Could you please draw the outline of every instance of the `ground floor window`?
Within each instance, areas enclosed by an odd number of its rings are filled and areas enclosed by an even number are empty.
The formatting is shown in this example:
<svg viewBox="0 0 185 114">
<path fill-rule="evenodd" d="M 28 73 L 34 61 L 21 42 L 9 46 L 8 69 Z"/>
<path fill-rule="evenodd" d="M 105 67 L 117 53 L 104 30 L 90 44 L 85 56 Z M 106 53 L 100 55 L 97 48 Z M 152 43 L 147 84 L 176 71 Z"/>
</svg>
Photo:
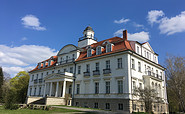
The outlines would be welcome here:
<svg viewBox="0 0 185 114">
<path fill-rule="evenodd" d="M 120 103 L 118 105 L 118 110 L 123 110 L 123 105 L 124 104 Z"/>
<path fill-rule="evenodd" d="M 110 109 L 110 103 L 106 103 L 105 105 L 106 105 L 105 109 Z"/>
<path fill-rule="evenodd" d="M 98 102 L 94 103 L 94 108 L 98 108 L 98 103 L 96 103 Z"/>
<path fill-rule="evenodd" d="M 141 111 L 143 111 L 143 105 L 141 105 Z"/>
<path fill-rule="evenodd" d="M 79 106 L 79 102 L 76 102 L 76 106 Z"/>
<path fill-rule="evenodd" d="M 39 97 L 41 94 L 41 87 L 39 87 Z"/>
<path fill-rule="evenodd" d="M 32 88 L 30 88 L 30 95 L 31 97 Z"/>
<path fill-rule="evenodd" d="M 133 104 L 133 110 L 136 111 L 136 104 Z"/>
<path fill-rule="evenodd" d="M 36 87 L 34 91 L 34 97 L 36 94 Z"/>
</svg>

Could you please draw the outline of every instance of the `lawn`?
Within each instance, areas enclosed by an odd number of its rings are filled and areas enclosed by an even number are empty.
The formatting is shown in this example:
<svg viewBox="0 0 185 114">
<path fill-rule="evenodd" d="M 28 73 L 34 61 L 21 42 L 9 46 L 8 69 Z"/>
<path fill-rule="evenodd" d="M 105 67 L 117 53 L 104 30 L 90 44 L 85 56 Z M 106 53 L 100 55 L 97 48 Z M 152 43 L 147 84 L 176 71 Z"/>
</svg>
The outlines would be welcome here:
<svg viewBox="0 0 185 114">
<path fill-rule="evenodd" d="M 24 109 L 12 110 L 8 110 L 4 109 L 1 105 L 0 108 L 0 114 L 46 114 L 50 113 L 51 114 L 51 113 L 56 114 L 60 114 L 70 112 L 74 112 L 72 113 L 78 112 L 78 113 L 82 111 L 72 110 L 68 109 L 56 108 L 53 109 L 48 111 L 42 110 L 38 110 Z"/>
</svg>

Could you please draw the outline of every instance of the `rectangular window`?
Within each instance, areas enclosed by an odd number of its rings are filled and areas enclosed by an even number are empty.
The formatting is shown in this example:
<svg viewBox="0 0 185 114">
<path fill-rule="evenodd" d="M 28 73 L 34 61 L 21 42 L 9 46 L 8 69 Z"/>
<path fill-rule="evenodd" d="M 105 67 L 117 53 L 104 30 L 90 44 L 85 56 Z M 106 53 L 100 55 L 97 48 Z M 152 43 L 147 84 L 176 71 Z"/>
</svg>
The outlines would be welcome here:
<svg viewBox="0 0 185 114">
<path fill-rule="evenodd" d="M 37 80 L 38 78 L 38 73 L 36 78 Z"/>
<path fill-rule="evenodd" d="M 73 73 L 73 67 L 70 67 L 70 73 Z"/>
<path fill-rule="evenodd" d="M 94 103 L 94 108 L 98 108 L 98 103 L 96 103 L 98 102 Z"/>
<path fill-rule="evenodd" d="M 122 68 L 122 58 L 118 58 L 117 60 L 118 66 L 118 68 Z"/>
<path fill-rule="evenodd" d="M 75 57 L 75 54 L 72 54 L 72 58 L 74 61 Z"/>
<path fill-rule="evenodd" d="M 136 104 L 133 104 L 133 110 L 136 111 Z"/>
<path fill-rule="evenodd" d="M 131 61 L 131 66 L 132 64 L 131 68 L 134 69 L 135 69 L 135 62 L 133 58 Z"/>
<path fill-rule="evenodd" d="M 99 92 L 99 82 L 95 82 L 95 94 L 98 94 Z"/>
<path fill-rule="evenodd" d="M 88 63 L 86 66 L 86 72 L 90 72 L 90 65 Z"/>
<path fill-rule="evenodd" d="M 66 68 L 65 70 L 64 68 L 64 72 L 67 72 Z"/>
<path fill-rule="evenodd" d="M 60 73 L 60 70 L 58 70 L 58 73 Z"/>
<path fill-rule="evenodd" d="M 39 87 L 39 97 L 41 94 L 41 87 Z"/>
<path fill-rule="evenodd" d="M 107 47 L 106 52 L 111 52 L 112 51 L 111 48 L 112 45 L 111 44 L 107 44 L 106 47 L 106 49 Z"/>
<path fill-rule="evenodd" d="M 137 46 L 137 52 L 139 55 L 139 46 Z"/>
<path fill-rule="evenodd" d="M 32 94 L 31 95 L 32 92 L 32 88 L 30 88 L 30 97 Z"/>
<path fill-rule="evenodd" d="M 123 80 L 118 80 L 118 93 L 123 93 Z"/>
<path fill-rule="evenodd" d="M 95 54 L 100 55 L 101 53 L 101 47 L 97 47 L 97 53 Z"/>
<path fill-rule="evenodd" d="M 94 64 L 96 65 L 96 71 L 99 71 L 99 63 Z"/>
<path fill-rule="evenodd" d="M 118 105 L 118 110 L 123 110 L 123 105 L 124 104 L 120 103 Z"/>
<path fill-rule="evenodd" d="M 34 79 L 34 75 L 32 75 L 32 80 L 31 81 L 35 80 Z"/>
<path fill-rule="evenodd" d="M 36 87 L 34 91 L 34 97 L 36 94 Z"/>
<path fill-rule="evenodd" d="M 52 75 L 54 72 L 55 71 L 52 71 Z"/>
<path fill-rule="evenodd" d="M 50 73 L 47 72 L 46 74 L 48 75 Z"/>
<path fill-rule="evenodd" d="M 138 71 L 141 72 L 141 64 L 142 63 L 138 62 Z"/>
<path fill-rule="evenodd" d="M 133 81 L 133 92 L 136 88 L 136 83 L 137 82 Z"/>
<path fill-rule="evenodd" d="M 41 73 L 41 79 L 43 79 L 43 73 Z"/>
<path fill-rule="evenodd" d="M 106 69 L 110 69 L 110 60 L 107 60 L 106 63 Z"/>
<path fill-rule="evenodd" d="M 80 84 L 77 84 L 77 92 L 75 93 L 80 94 Z"/>
<path fill-rule="evenodd" d="M 106 103 L 105 105 L 105 109 L 110 109 L 110 103 Z"/>
<path fill-rule="evenodd" d="M 90 49 L 88 50 L 87 51 L 87 57 L 91 57 L 92 55 L 91 51 L 92 53 L 92 50 Z"/>
<path fill-rule="evenodd" d="M 110 82 L 108 80 L 106 83 L 106 94 L 109 94 L 110 92 Z"/>
<path fill-rule="evenodd" d="M 78 74 L 81 74 L 81 66 L 78 66 Z"/>
<path fill-rule="evenodd" d="M 139 89 L 142 89 L 142 83 L 139 83 Z"/>
</svg>

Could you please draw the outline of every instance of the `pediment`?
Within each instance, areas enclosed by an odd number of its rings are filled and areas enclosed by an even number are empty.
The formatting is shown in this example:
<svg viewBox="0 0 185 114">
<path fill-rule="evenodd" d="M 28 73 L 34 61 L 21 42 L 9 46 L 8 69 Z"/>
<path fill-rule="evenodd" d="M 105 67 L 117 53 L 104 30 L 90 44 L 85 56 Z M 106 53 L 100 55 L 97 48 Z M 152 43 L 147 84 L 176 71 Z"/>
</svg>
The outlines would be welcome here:
<svg viewBox="0 0 185 114">
<path fill-rule="evenodd" d="M 144 47 L 152 52 L 154 52 L 152 48 L 148 42 L 147 42 L 143 44 L 143 48 Z"/>
<path fill-rule="evenodd" d="M 60 74 L 56 74 L 55 72 L 55 74 L 51 74 L 45 77 L 45 80 L 50 80 L 55 79 L 64 78 L 65 76 Z"/>
</svg>

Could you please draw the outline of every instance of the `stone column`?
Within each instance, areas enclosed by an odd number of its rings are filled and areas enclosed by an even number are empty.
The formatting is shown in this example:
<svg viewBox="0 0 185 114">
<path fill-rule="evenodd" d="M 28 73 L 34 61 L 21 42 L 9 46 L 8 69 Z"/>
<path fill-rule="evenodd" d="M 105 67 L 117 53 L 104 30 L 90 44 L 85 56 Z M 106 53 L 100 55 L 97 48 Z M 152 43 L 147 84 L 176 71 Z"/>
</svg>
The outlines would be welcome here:
<svg viewBox="0 0 185 114">
<path fill-rule="evenodd" d="M 43 95 L 44 98 L 46 94 L 46 85 L 48 84 L 45 83 Z"/>
<path fill-rule="evenodd" d="M 52 94 L 52 82 L 50 82 L 50 91 L 49 96 L 53 95 Z"/>
<path fill-rule="evenodd" d="M 66 81 L 64 79 L 63 86 L 63 92 L 62 97 L 65 97 L 66 85 Z"/>
<path fill-rule="evenodd" d="M 59 82 L 57 82 L 56 88 L 55 97 L 58 97 L 58 90 Z"/>
</svg>

